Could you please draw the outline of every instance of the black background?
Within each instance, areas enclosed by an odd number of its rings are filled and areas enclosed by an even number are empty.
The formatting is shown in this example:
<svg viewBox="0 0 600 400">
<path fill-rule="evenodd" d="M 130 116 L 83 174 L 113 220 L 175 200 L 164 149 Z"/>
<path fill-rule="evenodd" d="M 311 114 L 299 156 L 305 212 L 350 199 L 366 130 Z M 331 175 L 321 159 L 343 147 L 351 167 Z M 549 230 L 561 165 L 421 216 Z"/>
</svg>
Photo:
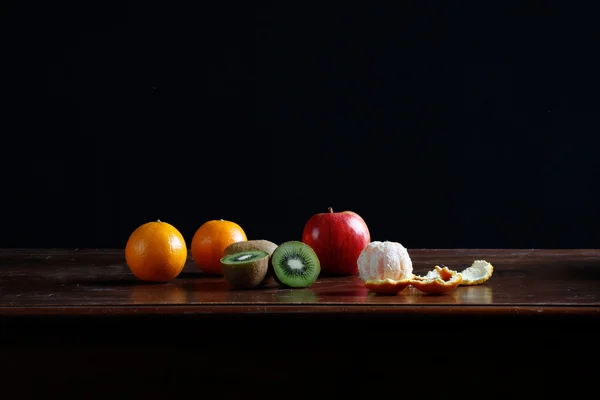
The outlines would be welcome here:
<svg viewBox="0 0 600 400">
<path fill-rule="evenodd" d="M 2 210 L 0 247 L 124 247 L 130 232 L 142 223 L 158 219 L 174 224 L 189 242 L 201 222 L 221 218 L 238 222 L 250 237 L 279 241 L 299 239 L 307 218 L 328 208 L 356 211 L 368 222 L 373 240 L 395 240 L 410 248 L 598 248 L 598 109 L 597 16 L 591 9 L 565 7 L 566 2 L 519 3 L 487 2 L 479 6 L 427 1 L 338 3 L 274 2 L 69 2 L 2 2 L 0 20 L 1 131 Z"/>
</svg>

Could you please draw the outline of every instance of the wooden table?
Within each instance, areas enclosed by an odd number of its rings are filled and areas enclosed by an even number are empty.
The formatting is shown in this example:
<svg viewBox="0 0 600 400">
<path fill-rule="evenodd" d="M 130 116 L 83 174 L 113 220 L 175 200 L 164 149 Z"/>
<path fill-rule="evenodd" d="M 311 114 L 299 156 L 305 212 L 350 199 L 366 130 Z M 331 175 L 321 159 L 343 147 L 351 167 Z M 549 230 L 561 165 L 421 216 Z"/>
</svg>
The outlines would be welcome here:
<svg viewBox="0 0 600 400">
<path fill-rule="evenodd" d="M 495 395 L 555 395 L 563 391 L 568 396 L 591 387 L 597 374 L 600 310 L 600 250 L 511 250 L 435 249 L 409 250 L 416 273 L 423 275 L 439 263 L 460 270 L 480 258 L 495 265 L 494 276 L 482 286 L 462 287 L 443 295 L 425 295 L 411 288 L 393 297 L 369 294 L 357 277 L 322 277 L 308 289 L 280 289 L 273 283 L 257 290 L 229 291 L 222 278 L 203 275 L 189 259 L 182 274 L 170 283 L 150 284 L 137 281 L 126 266 L 123 249 L 1 249 L 0 254 L 0 319 L 2 376 L 1 389 L 27 399 L 54 392 L 84 398 L 105 398 L 117 392 L 128 398 L 163 398 L 185 389 L 214 398 L 279 397 L 304 398 L 318 394 L 339 397 L 372 397 L 380 394 L 433 396 L 452 392 Z"/>
</svg>

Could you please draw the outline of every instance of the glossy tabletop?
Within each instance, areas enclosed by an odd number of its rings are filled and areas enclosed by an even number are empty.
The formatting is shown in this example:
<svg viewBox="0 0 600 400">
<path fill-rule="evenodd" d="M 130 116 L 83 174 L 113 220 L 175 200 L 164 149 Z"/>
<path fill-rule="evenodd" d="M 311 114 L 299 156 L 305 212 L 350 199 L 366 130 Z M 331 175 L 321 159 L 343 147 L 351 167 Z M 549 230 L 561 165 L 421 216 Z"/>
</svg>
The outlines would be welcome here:
<svg viewBox="0 0 600 400">
<path fill-rule="evenodd" d="M 351 314 L 362 313 L 394 314 L 398 313 L 471 314 L 512 314 L 517 315 L 540 314 L 600 316 L 600 250 L 561 250 L 409 249 L 416 275 L 424 275 L 436 265 L 444 265 L 460 271 L 478 259 L 488 260 L 494 267 L 494 273 L 490 280 L 480 286 L 461 286 L 451 292 L 440 295 L 426 295 L 411 287 L 395 296 L 374 295 L 367 290 L 357 276 L 343 277 L 320 277 L 314 285 L 305 289 L 282 289 L 274 282 L 257 289 L 238 291 L 229 290 L 222 277 L 210 276 L 202 273 L 190 258 L 179 277 L 168 283 L 145 283 L 136 279 L 128 269 L 122 249 L 0 249 L 0 315 L 65 314 L 138 314 L 325 313 Z"/>
</svg>

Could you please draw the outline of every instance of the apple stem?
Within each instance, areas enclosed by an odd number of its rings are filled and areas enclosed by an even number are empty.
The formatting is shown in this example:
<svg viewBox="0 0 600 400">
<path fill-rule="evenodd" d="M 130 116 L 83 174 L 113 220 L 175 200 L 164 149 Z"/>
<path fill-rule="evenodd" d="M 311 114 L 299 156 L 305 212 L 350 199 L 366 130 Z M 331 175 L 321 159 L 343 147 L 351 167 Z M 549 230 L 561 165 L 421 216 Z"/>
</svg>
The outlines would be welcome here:
<svg viewBox="0 0 600 400">
<path fill-rule="evenodd" d="M 328 209 L 329 213 L 333 213 L 333 211 L 332 207 L 328 207 Z"/>
</svg>

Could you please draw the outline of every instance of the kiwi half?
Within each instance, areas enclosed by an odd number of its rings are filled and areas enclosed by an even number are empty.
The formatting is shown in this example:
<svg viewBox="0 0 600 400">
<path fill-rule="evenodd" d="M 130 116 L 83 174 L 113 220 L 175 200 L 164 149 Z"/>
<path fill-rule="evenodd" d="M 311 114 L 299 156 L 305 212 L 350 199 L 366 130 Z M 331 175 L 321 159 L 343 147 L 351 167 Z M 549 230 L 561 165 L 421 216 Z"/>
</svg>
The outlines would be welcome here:
<svg viewBox="0 0 600 400">
<path fill-rule="evenodd" d="M 282 286 L 293 288 L 303 288 L 311 286 L 316 280 L 320 273 L 320 263 L 318 257 L 312 248 L 308 245 L 299 241 L 289 241 L 283 243 L 277 247 L 272 256 L 272 261 L 274 273 L 274 279 Z"/>
<path fill-rule="evenodd" d="M 267 273 L 262 283 L 267 283 L 272 280 L 273 274 L 273 269 L 271 257 L 274 251 L 278 246 L 274 243 L 270 241 L 262 239 L 253 240 L 241 241 L 232 243 L 226 247 L 223 253 L 223 257 L 231 254 L 253 250 L 259 250 L 267 252 L 269 255 L 269 265 Z"/>
<path fill-rule="evenodd" d="M 221 262 L 224 278 L 226 282 L 231 289 L 250 289 L 256 287 L 261 284 L 267 274 L 269 259 L 269 254 L 261 250 L 250 250 L 229 254 L 221 258 Z"/>
</svg>

